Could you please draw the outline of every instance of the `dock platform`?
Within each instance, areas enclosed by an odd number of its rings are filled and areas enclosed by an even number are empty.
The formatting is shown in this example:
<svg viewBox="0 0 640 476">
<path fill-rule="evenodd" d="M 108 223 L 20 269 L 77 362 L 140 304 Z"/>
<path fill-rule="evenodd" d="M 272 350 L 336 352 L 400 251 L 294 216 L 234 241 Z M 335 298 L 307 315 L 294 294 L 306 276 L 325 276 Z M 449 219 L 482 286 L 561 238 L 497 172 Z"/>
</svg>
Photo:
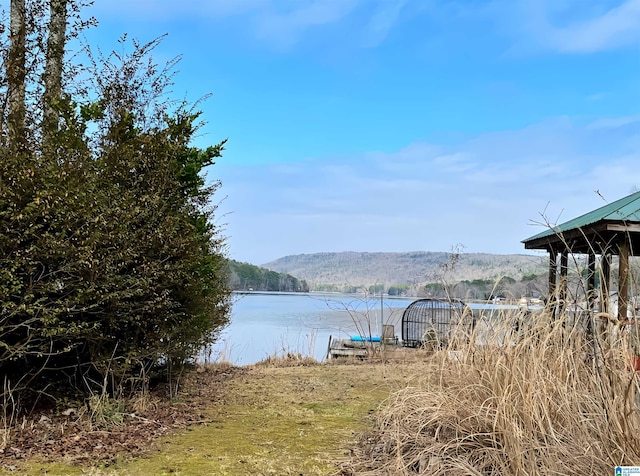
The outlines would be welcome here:
<svg viewBox="0 0 640 476">
<path fill-rule="evenodd" d="M 334 338 L 329 335 L 329 342 L 327 352 L 327 358 L 350 357 L 364 358 L 380 350 L 382 346 L 398 346 L 398 339 L 393 333 L 393 326 L 385 326 L 382 339 L 379 337 L 370 337 L 354 336 L 350 338 Z"/>
</svg>

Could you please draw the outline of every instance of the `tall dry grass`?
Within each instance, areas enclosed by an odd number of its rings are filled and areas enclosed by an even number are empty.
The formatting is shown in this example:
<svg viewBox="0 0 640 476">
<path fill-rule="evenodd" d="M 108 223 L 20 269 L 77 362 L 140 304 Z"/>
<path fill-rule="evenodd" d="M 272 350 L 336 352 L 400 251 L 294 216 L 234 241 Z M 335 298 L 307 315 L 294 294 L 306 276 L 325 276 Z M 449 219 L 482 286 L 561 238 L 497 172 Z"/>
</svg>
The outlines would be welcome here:
<svg viewBox="0 0 640 476">
<path fill-rule="evenodd" d="M 379 416 L 375 429 L 362 437 L 354 459 L 344 467 L 343 474 L 436 475 L 528 475 L 613 474 L 614 465 L 640 465 L 640 414 L 637 400 L 639 377 L 629 369 L 625 333 L 615 332 L 615 325 L 599 326 L 599 319 L 595 317 L 596 339 L 589 339 L 583 327 L 572 326 L 568 319 L 551 320 L 548 314 L 543 313 L 515 332 L 512 319 L 506 319 L 507 327 L 494 333 L 500 341 L 484 340 L 483 345 L 477 345 L 475 336 L 466 344 L 436 352 L 425 365 L 422 375 L 387 401 Z"/>
</svg>

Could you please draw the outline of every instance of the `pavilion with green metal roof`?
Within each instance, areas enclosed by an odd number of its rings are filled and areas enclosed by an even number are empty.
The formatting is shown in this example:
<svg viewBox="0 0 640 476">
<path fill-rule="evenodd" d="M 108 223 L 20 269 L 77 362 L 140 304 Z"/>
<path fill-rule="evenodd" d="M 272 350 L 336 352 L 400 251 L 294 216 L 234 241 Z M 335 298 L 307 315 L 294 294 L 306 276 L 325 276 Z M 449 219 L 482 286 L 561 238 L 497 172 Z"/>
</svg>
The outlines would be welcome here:
<svg viewBox="0 0 640 476">
<path fill-rule="evenodd" d="M 588 275 L 587 300 L 591 309 L 598 294 L 602 297 L 600 311 L 609 312 L 610 269 L 612 256 L 619 256 L 618 295 L 618 320 L 626 319 L 628 308 L 629 284 L 629 257 L 640 255 L 640 190 L 623 198 L 556 226 L 551 226 L 546 230 L 522 241 L 526 249 L 546 250 L 550 254 L 549 267 L 549 297 L 564 305 L 567 295 L 566 286 L 569 254 L 580 254 L 588 256 Z M 597 272 L 599 276 L 600 287 L 599 294 L 595 287 Z M 596 271 L 596 260 L 598 256 L 600 265 Z"/>
</svg>

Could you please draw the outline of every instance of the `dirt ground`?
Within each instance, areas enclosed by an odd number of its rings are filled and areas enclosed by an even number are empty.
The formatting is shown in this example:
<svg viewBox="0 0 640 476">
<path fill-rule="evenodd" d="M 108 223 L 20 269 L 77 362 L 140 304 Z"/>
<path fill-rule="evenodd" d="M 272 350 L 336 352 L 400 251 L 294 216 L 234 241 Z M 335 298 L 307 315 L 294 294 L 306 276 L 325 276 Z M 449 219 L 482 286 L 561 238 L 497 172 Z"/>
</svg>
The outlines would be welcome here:
<svg viewBox="0 0 640 476">
<path fill-rule="evenodd" d="M 0 464 L 2 468 L 12 470 L 20 467 L 20 463 L 41 460 L 49 462 L 63 462 L 76 465 L 101 463 L 107 465 L 123 455 L 133 457 L 148 451 L 149 447 L 162 436 L 198 423 L 203 417 L 202 410 L 211 402 L 217 400 L 226 382 L 247 372 L 243 369 L 229 366 L 216 366 L 198 369 L 186 379 L 178 401 L 172 402 L 166 398 L 166 390 L 162 387 L 155 388 L 147 398 L 129 402 L 132 407 L 131 411 L 123 411 L 111 422 L 104 424 L 90 422 L 87 408 L 62 408 L 40 411 L 15 423 L 13 427 L 2 430 L 3 444 L 0 453 Z M 106 416 L 101 420 L 110 420 Z"/>
<path fill-rule="evenodd" d="M 392 392 L 405 386 L 420 370 L 420 359 L 412 355 L 391 361 L 312 364 L 303 360 L 275 361 L 243 368 L 221 365 L 201 366 L 185 380 L 178 398 L 171 401 L 156 394 L 132 403 L 133 409 L 106 419 L 111 423 L 102 426 L 88 425 L 86 413 L 79 417 L 77 409 L 50 411 L 25 419 L 3 433 L 4 446 L 0 453 L 0 474 L 25 474 L 158 475 L 165 474 L 180 475 L 217 474 L 288 475 L 335 474 L 351 452 L 358 433 L 368 428 L 378 407 Z"/>
</svg>

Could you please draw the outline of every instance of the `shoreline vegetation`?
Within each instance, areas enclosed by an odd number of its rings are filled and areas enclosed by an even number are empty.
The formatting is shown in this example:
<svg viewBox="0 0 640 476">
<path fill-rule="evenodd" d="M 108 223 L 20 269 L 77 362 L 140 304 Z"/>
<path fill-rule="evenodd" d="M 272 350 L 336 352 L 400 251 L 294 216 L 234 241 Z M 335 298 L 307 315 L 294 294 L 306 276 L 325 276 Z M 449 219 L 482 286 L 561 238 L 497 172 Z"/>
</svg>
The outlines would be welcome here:
<svg viewBox="0 0 640 476">
<path fill-rule="evenodd" d="M 495 255 L 454 251 L 450 253 L 436 252 L 385 252 L 373 253 L 357 252 L 323 253 L 287 256 L 261 266 L 228 260 L 228 286 L 236 291 L 315 292 L 385 294 L 391 296 L 408 296 L 488 300 L 498 297 L 518 299 L 522 297 L 537 298 L 543 296 L 547 283 L 546 265 L 541 257 L 532 255 Z"/>
<path fill-rule="evenodd" d="M 639 377 L 629 366 L 634 353 L 634 335 L 608 315 L 595 315 L 591 334 L 568 313 L 554 319 L 544 310 L 535 321 L 514 327 L 511 315 L 504 318 L 504 327 L 492 329 L 496 338 L 477 346 L 476 337 L 452 339 L 446 348 L 386 351 L 362 361 L 329 361 L 321 364 L 298 354 L 275 355 L 258 364 L 240 368 L 221 363 L 200 366 L 185 379 L 173 403 L 149 394 L 125 405 L 122 420 L 105 418 L 96 422 L 96 414 L 83 415 L 54 411 L 6 425 L 1 474 L 18 471 L 22 474 L 306 474 L 376 475 L 457 474 L 607 474 L 617 465 L 632 465 L 640 463 Z M 148 438 L 126 439 L 126 427 L 150 428 Z M 31 449 L 18 450 L 30 431 L 34 436 Z M 101 415 L 110 415 L 105 404 Z"/>
</svg>

